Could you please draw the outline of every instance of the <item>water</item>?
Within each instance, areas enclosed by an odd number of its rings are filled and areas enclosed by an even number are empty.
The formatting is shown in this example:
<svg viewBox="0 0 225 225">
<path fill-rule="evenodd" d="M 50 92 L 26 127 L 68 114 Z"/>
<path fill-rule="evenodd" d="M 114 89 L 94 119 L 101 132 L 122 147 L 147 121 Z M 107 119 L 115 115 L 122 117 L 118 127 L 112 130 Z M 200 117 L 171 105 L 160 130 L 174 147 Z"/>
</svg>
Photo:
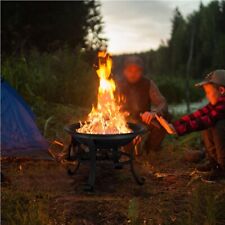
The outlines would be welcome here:
<svg viewBox="0 0 225 225">
<path fill-rule="evenodd" d="M 184 102 L 180 104 L 173 104 L 169 105 L 169 111 L 173 114 L 183 114 L 187 113 L 187 110 L 186 103 Z M 208 103 L 207 99 L 203 98 L 205 99 L 202 99 L 202 100 L 198 102 L 194 102 L 190 104 L 190 108 L 191 112 L 193 112 L 200 108 L 204 106 Z"/>
</svg>

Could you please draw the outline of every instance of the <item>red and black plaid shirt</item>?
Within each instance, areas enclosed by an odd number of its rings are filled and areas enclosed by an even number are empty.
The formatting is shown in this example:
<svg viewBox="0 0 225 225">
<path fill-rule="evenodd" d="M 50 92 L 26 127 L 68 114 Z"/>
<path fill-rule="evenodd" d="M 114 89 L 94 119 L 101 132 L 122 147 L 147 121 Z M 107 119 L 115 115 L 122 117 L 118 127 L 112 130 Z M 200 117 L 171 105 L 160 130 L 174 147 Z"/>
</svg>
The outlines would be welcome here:
<svg viewBox="0 0 225 225">
<path fill-rule="evenodd" d="M 182 135 L 195 131 L 203 130 L 213 126 L 218 120 L 222 120 L 225 119 L 225 96 L 221 96 L 215 105 L 209 104 L 193 113 L 188 115 L 183 116 L 180 120 L 174 122 L 173 124 L 178 134 L 178 135 Z"/>
</svg>

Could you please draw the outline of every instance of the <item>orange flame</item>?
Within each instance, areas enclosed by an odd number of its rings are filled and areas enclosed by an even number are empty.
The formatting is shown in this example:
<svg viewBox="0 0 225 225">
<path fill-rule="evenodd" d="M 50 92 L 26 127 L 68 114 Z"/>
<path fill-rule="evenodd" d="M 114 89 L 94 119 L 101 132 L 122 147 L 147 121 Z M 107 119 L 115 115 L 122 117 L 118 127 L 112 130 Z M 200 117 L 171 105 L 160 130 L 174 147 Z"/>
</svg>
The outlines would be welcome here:
<svg viewBox="0 0 225 225">
<path fill-rule="evenodd" d="M 93 107 L 91 111 L 88 116 L 88 120 L 83 124 L 81 124 L 81 127 L 76 131 L 80 133 L 101 134 L 115 134 L 130 133 L 131 131 L 127 124 L 125 116 L 126 116 L 126 113 L 121 112 L 120 107 L 117 103 L 115 99 L 114 93 L 116 89 L 115 81 L 111 77 L 110 79 L 112 64 L 112 59 L 110 55 L 104 51 L 98 52 L 99 62 L 99 69 L 96 71 L 99 78 L 100 79 L 98 91 L 98 96 L 97 107 Z"/>
</svg>

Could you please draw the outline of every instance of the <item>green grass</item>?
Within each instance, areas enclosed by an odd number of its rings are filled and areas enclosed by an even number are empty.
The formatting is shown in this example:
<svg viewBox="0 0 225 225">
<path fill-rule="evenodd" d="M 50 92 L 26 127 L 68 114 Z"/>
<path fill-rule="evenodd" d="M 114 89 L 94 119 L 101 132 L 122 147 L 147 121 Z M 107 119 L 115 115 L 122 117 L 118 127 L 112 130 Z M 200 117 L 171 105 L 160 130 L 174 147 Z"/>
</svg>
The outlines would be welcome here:
<svg viewBox="0 0 225 225">
<path fill-rule="evenodd" d="M 131 225 L 138 225 L 139 223 L 138 219 L 139 217 L 139 210 L 138 199 L 134 198 L 132 198 L 129 202 L 128 211 L 128 215 L 129 221 Z"/>
<path fill-rule="evenodd" d="M 223 188 L 220 192 L 216 192 L 213 187 L 208 185 L 200 184 L 193 192 L 190 197 L 187 211 L 184 213 L 184 217 L 182 223 L 184 225 L 196 225 L 194 224 L 203 225 L 220 225 L 225 224 L 225 191 Z"/>
<path fill-rule="evenodd" d="M 8 191 L 8 192 L 4 191 L 2 194 L 2 219 L 1 221 L 3 225 L 40 225 L 49 224 L 47 201 L 48 196 L 47 195 L 43 196 L 39 195 L 40 196 L 36 195 L 36 199 L 32 194 L 29 193 L 13 192 Z"/>
</svg>

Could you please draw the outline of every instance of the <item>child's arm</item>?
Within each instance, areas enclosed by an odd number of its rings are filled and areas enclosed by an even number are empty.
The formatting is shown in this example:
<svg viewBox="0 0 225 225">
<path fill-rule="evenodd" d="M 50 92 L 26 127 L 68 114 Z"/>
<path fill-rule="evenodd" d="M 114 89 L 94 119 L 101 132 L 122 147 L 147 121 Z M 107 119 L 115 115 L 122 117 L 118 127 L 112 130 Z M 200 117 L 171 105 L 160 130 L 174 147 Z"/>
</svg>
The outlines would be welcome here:
<svg viewBox="0 0 225 225">
<path fill-rule="evenodd" d="M 187 115 L 176 121 L 172 124 L 168 123 L 166 120 L 161 117 L 158 116 L 156 117 L 162 126 L 166 129 L 169 134 L 176 134 L 180 135 L 180 136 L 191 132 L 196 131 L 202 130 L 210 127 L 214 125 L 218 120 L 225 119 L 225 102 L 218 102 L 215 106 L 209 105 L 206 106 L 199 110 L 198 110 L 192 114 Z"/>
<path fill-rule="evenodd" d="M 211 112 L 212 105 L 209 104 L 203 107 L 204 108 L 199 109 L 196 111 L 190 114 L 182 116 L 179 120 L 175 121 L 178 123 L 178 122 L 182 123 L 183 122 L 187 122 L 191 120 L 197 119 L 204 116 L 205 115 L 209 114 L 210 110 Z"/>
<path fill-rule="evenodd" d="M 184 116 L 180 119 L 172 123 L 168 123 L 165 119 L 160 116 L 156 116 L 156 117 L 159 122 L 169 134 L 174 134 L 183 135 L 190 132 L 197 130 L 199 130 L 200 123 L 201 119 L 205 116 L 206 113 L 209 113 L 209 105 L 208 105 L 204 107 L 191 114 L 187 115 Z"/>
<path fill-rule="evenodd" d="M 192 114 L 184 116 L 179 120 L 174 122 L 173 124 L 178 135 L 183 135 L 194 131 L 198 131 L 206 129 L 213 126 L 218 120 L 225 119 L 225 102 L 218 102 L 216 105 L 212 106 L 213 105 L 208 105 L 198 110 Z"/>
</svg>

